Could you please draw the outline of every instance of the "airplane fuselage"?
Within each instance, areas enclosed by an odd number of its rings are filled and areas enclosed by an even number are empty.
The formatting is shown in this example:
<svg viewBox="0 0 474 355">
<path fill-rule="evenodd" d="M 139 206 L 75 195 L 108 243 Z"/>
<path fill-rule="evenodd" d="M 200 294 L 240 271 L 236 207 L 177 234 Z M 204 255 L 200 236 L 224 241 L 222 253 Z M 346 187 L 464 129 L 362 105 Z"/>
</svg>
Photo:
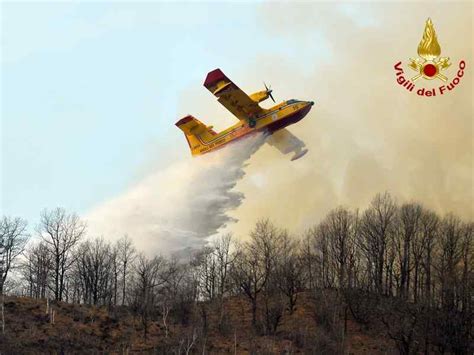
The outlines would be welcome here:
<svg viewBox="0 0 474 355">
<path fill-rule="evenodd" d="M 220 148 L 229 143 L 248 135 L 256 132 L 267 131 L 271 134 L 276 131 L 286 127 L 299 121 L 305 117 L 311 109 L 314 102 L 310 101 L 289 100 L 281 103 L 269 109 L 265 109 L 260 115 L 251 118 L 247 121 L 241 121 L 234 125 L 212 136 L 207 139 L 199 138 L 200 143 L 199 147 L 190 147 L 194 155 L 201 155 Z"/>
</svg>

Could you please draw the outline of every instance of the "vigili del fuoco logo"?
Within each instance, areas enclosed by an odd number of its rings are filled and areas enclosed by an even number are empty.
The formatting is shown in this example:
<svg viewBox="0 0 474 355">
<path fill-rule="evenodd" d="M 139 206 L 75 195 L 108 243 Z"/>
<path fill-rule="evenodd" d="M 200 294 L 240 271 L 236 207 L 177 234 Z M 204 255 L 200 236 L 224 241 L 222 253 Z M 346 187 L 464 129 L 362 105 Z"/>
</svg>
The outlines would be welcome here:
<svg viewBox="0 0 474 355">
<path fill-rule="evenodd" d="M 397 83 L 410 92 L 415 92 L 418 96 L 430 97 L 439 95 L 443 95 L 455 89 L 463 77 L 466 64 L 464 60 L 459 61 L 457 67 L 456 76 L 451 80 L 446 70 L 451 67 L 450 57 L 441 57 L 441 48 L 432 22 L 429 17 L 426 23 L 422 38 L 417 48 L 418 58 L 411 58 L 407 66 L 412 72 L 404 72 L 401 61 L 395 64 L 396 78 Z M 428 88 L 424 86 L 430 81 L 441 84 L 437 87 Z M 413 72 L 413 76 L 409 77 Z"/>
</svg>

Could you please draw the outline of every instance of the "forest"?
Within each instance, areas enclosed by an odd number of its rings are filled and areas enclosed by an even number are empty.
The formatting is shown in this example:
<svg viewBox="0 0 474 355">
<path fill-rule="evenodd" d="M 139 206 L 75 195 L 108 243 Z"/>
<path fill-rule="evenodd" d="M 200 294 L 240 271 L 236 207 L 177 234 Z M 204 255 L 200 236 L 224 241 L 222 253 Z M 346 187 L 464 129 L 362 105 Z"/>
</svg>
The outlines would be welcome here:
<svg viewBox="0 0 474 355">
<path fill-rule="evenodd" d="M 12 326 L 27 310 L 16 309 L 23 300 L 30 300 L 40 314 L 30 321 L 50 328 L 59 327 L 60 319 L 68 309 L 76 315 L 71 330 L 95 323 L 93 317 L 82 316 L 80 312 L 91 309 L 102 310 L 117 328 L 115 339 L 109 327 L 87 343 L 94 351 L 76 347 L 75 340 L 51 337 L 53 330 L 44 330 L 50 341 L 48 351 L 52 353 L 101 352 L 127 353 L 134 350 L 158 354 L 237 353 L 300 353 L 329 354 L 360 353 L 348 345 L 350 334 L 355 328 L 386 345 L 382 353 L 417 354 L 474 354 L 473 336 L 474 276 L 473 223 L 451 214 L 441 216 L 417 202 L 400 203 L 386 191 L 376 195 L 364 210 L 336 207 L 301 235 L 294 235 L 274 221 L 263 218 L 257 221 L 247 236 L 221 235 L 211 239 L 207 245 L 184 256 L 147 256 L 135 248 L 131 236 L 124 236 L 114 242 L 88 235 L 85 221 L 75 214 L 60 208 L 42 211 L 39 224 L 31 232 L 25 219 L 5 216 L 0 221 L 0 291 L 2 295 L 0 349 L 1 353 L 42 352 L 37 343 L 26 341 L 36 336 L 38 326 L 23 324 L 24 330 Z"/>
</svg>

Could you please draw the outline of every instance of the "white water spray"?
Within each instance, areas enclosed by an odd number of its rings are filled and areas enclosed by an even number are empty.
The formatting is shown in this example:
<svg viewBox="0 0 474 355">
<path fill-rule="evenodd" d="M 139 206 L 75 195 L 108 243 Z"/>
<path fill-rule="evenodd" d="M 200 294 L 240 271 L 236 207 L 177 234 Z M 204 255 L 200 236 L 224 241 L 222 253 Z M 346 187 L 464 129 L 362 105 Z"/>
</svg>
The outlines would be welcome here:
<svg viewBox="0 0 474 355">
<path fill-rule="evenodd" d="M 86 216 L 90 234 L 103 236 L 112 240 L 126 234 L 134 241 L 138 249 L 149 255 L 178 253 L 203 246 L 209 237 L 233 220 L 227 213 L 239 206 L 244 198 L 243 194 L 233 190 L 238 180 L 244 176 L 245 163 L 250 157 L 265 141 L 265 134 L 257 134 L 231 144 L 222 149 L 197 158 L 188 157 L 184 160 L 173 164 L 165 169 L 154 172 L 126 192 L 94 209 Z"/>
</svg>

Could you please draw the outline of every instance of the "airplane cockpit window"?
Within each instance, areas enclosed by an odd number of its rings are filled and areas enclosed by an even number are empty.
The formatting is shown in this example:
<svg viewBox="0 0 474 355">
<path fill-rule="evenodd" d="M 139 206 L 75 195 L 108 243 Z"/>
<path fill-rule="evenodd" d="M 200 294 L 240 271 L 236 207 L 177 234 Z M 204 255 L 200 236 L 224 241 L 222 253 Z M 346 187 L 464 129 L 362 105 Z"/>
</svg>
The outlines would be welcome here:
<svg viewBox="0 0 474 355">
<path fill-rule="evenodd" d="M 299 102 L 300 101 L 293 99 L 291 99 L 287 101 L 287 104 L 291 104 Z"/>
</svg>

